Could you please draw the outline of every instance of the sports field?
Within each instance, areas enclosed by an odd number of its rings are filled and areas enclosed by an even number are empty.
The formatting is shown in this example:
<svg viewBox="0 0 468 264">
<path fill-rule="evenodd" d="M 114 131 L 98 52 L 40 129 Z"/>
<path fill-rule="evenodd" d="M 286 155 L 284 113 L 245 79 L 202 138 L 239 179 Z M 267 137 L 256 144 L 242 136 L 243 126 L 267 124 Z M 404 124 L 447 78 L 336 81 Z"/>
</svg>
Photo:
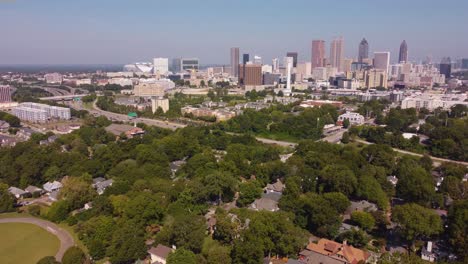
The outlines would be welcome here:
<svg viewBox="0 0 468 264">
<path fill-rule="evenodd" d="M 60 244 L 59 240 L 56 236 L 37 226 L 32 224 L 20 223 L 0 223 L 0 263 L 5 264 L 15 264 L 19 263 L 30 264 L 35 264 L 40 259 L 45 256 L 54 256 L 58 251 Z"/>
</svg>

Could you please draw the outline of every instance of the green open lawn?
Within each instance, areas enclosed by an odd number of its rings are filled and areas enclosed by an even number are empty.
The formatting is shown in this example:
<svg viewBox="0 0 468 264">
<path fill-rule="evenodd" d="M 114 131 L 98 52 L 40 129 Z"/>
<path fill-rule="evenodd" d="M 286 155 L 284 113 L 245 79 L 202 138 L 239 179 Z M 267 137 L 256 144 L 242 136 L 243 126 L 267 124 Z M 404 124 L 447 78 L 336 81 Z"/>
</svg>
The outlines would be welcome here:
<svg viewBox="0 0 468 264">
<path fill-rule="evenodd" d="M 0 223 L 0 263 L 5 264 L 14 264 L 18 263 L 31 264 L 35 264 L 40 259 L 45 256 L 54 256 L 57 252 L 60 246 L 60 242 L 58 238 L 52 234 L 41 228 L 32 224 L 20 223 Z"/>
</svg>

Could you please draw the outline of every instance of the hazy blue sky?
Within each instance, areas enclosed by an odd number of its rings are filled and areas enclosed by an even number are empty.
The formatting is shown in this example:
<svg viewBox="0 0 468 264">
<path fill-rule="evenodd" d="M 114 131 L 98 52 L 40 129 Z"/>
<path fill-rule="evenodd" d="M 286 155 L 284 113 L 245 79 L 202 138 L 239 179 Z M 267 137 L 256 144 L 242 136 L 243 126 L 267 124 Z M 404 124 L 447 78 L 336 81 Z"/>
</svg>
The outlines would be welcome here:
<svg viewBox="0 0 468 264">
<path fill-rule="evenodd" d="M 279 0 L 177 0 L 0 0 L 0 64 L 72 64 L 123 63 L 139 61 L 149 61 L 154 57 L 175 57 L 180 56 L 199 57 L 202 64 L 213 63 L 229 63 L 229 47 L 238 46 L 244 52 L 261 55 L 268 64 L 271 58 L 285 56 L 286 51 L 298 51 L 301 61 L 310 60 L 310 44 L 312 39 L 323 39 L 327 41 L 327 55 L 329 51 L 329 41 L 335 36 L 343 35 L 345 42 L 345 48 L 347 57 L 357 57 L 358 42 L 365 36 L 369 42 L 371 51 L 392 51 L 392 61 L 396 60 L 399 45 L 404 38 L 408 42 L 410 60 L 420 60 L 431 53 L 436 61 L 443 56 L 468 57 L 468 1 L 464 0 Z"/>
</svg>

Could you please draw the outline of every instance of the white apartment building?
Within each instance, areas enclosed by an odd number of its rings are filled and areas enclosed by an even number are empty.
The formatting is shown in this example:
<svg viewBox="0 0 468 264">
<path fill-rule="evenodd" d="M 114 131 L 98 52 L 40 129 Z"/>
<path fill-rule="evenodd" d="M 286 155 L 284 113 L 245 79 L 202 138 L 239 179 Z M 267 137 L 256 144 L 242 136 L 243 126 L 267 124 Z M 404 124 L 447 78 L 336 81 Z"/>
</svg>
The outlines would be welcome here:
<svg viewBox="0 0 468 264">
<path fill-rule="evenodd" d="M 169 71 L 169 59 L 167 58 L 154 58 L 153 61 L 153 73 L 156 74 L 162 74 L 164 75 L 168 73 Z"/>
<path fill-rule="evenodd" d="M 169 99 L 165 98 L 161 98 L 160 97 L 156 98 L 152 98 L 151 101 L 152 108 L 152 112 L 155 113 L 159 107 L 163 110 L 164 113 L 168 111 L 169 109 Z"/>
<path fill-rule="evenodd" d="M 467 96 L 466 94 L 438 94 L 418 93 L 420 94 L 415 94 L 406 98 L 402 100 L 401 105 L 401 109 L 414 108 L 418 109 L 425 108 L 432 111 L 440 107 L 447 110 L 453 106 L 458 104 L 467 105 L 468 107 L 468 102 L 466 102 Z"/>
<path fill-rule="evenodd" d="M 69 108 L 60 107 L 28 102 L 22 103 L 17 106 L 13 108 L 12 113 L 20 119 L 33 122 L 41 122 L 39 123 L 45 122 L 50 119 L 58 119 L 69 120 L 71 117 L 71 112 Z"/>
<path fill-rule="evenodd" d="M 312 78 L 316 80 L 328 80 L 327 68 L 325 67 L 317 67 L 312 70 Z"/>
<path fill-rule="evenodd" d="M 63 76 L 61 74 L 57 73 L 49 73 L 44 75 L 44 80 L 45 78 L 46 83 L 53 84 L 61 84 L 63 80 Z"/>
<path fill-rule="evenodd" d="M 347 119 L 351 122 L 349 123 L 355 125 L 360 125 L 364 123 L 365 119 L 364 116 L 360 115 L 359 113 L 351 112 L 346 112 L 346 113 L 339 116 L 338 119 L 339 122 L 345 122 L 343 121 Z"/>
<path fill-rule="evenodd" d="M 151 97 L 155 96 L 160 97 L 164 96 L 165 90 L 164 86 L 158 83 L 140 83 L 140 84 L 134 86 L 133 92 L 135 96 L 144 97 Z"/>
<path fill-rule="evenodd" d="M 47 112 L 44 110 L 29 108 L 30 107 L 17 106 L 12 109 L 12 114 L 19 118 L 20 120 L 33 122 L 42 123 L 46 122 L 47 120 Z"/>
<path fill-rule="evenodd" d="M 123 87 L 126 86 L 133 86 L 133 83 L 131 79 L 123 78 L 113 78 L 108 81 L 109 84 L 114 84 L 119 85 Z"/>
</svg>

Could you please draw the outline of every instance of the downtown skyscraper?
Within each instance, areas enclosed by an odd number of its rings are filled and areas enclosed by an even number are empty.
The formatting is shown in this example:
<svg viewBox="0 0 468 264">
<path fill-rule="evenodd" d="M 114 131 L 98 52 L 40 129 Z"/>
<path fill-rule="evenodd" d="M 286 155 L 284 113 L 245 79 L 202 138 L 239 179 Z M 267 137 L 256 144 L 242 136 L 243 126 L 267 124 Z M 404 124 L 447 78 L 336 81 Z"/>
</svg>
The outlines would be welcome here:
<svg viewBox="0 0 468 264">
<path fill-rule="evenodd" d="M 312 42 L 311 59 L 312 69 L 318 67 L 324 67 L 325 55 L 325 41 L 323 40 L 313 40 Z"/>
<path fill-rule="evenodd" d="M 343 71 L 344 53 L 344 41 L 342 37 L 338 37 L 338 38 L 333 39 L 330 46 L 330 62 L 331 66 L 337 68 L 339 72 Z"/>
<path fill-rule="evenodd" d="M 231 70 L 231 76 L 235 77 L 239 77 L 239 56 L 240 56 L 238 47 L 235 47 L 231 48 L 230 56 L 231 56 L 230 60 Z"/>
<path fill-rule="evenodd" d="M 363 38 L 359 45 L 358 56 L 358 62 L 361 63 L 365 60 L 363 59 L 368 59 L 369 57 L 369 45 L 366 39 L 364 38 Z"/>
<path fill-rule="evenodd" d="M 399 63 L 408 62 L 408 48 L 407 44 L 405 40 L 404 39 L 400 46 L 399 55 Z"/>
<path fill-rule="evenodd" d="M 298 57 L 298 52 L 287 52 L 286 57 L 292 57 L 293 59 L 293 67 L 297 67 Z"/>
<path fill-rule="evenodd" d="M 390 52 L 375 52 L 374 55 L 374 68 L 380 70 L 385 71 L 383 72 L 388 73 L 390 62 Z"/>
</svg>

